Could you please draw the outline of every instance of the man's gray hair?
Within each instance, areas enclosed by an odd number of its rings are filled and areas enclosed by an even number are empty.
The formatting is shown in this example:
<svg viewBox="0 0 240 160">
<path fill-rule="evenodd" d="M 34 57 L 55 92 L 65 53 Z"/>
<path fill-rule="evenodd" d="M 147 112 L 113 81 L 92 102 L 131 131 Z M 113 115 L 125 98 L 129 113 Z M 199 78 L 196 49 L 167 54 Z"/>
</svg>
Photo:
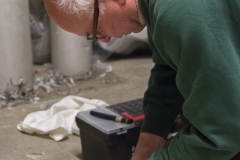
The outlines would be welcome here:
<svg viewBox="0 0 240 160">
<path fill-rule="evenodd" d="M 75 14 L 75 13 L 79 14 L 86 13 L 91 13 L 93 10 L 94 4 L 94 0 L 56 0 L 55 2 L 59 9 L 62 10 L 67 13 L 71 14 Z M 104 10 L 103 4 L 99 4 L 100 12 L 101 13 L 103 13 L 103 8 Z"/>
</svg>

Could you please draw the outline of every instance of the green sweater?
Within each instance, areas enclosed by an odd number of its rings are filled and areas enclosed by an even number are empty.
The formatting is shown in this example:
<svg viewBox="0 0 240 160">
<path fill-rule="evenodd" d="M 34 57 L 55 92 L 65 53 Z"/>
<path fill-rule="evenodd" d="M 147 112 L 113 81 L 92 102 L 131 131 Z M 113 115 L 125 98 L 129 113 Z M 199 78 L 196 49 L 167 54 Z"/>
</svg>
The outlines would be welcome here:
<svg viewBox="0 0 240 160">
<path fill-rule="evenodd" d="M 153 154 L 151 160 L 229 160 L 240 151 L 240 0 L 139 0 L 140 7 L 148 25 L 149 40 L 153 53 L 153 60 L 155 65 L 151 72 L 148 89 L 145 94 L 144 99 L 144 108 L 145 118 L 141 132 L 148 132 L 159 135 L 166 138 L 177 115 L 182 111 L 184 115 L 190 123 L 181 130 L 178 135 L 174 137 L 171 143 Z"/>
</svg>

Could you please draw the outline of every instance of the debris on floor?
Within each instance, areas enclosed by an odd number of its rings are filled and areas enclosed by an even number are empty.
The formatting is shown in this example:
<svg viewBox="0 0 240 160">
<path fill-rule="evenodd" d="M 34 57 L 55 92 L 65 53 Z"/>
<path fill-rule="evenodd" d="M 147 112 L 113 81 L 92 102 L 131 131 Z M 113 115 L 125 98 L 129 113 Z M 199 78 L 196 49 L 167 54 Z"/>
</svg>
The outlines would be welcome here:
<svg viewBox="0 0 240 160">
<path fill-rule="evenodd" d="M 46 153 L 42 152 L 40 153 L 36 153 L 26 154 L 26 157 L 33 159 L 37 159 L 41 157 Z"/>
<path fill-rule="evenodd" d="M 52 70 L 52 65 L 48 63 L 47 63 L 43 65 L 44 69 L 43 73 L 38 71 L 34 71 L 34 84 L 32 89 L 30 89 L 25 87 L 25 82 L 23 78 L 20 78 L 18 83 L 17 84 L 9 83 L 13 86 L 15 86 L 16 90 L 6 91 L 4 93 L 0 93 L 0 107 L 8 107 L 8 109 L 11 109 L 12 107 L 24 102 L 31 103 L 36 103 L 42 98 L 39 94 L 40 90 L 47 94 L 52 93 L 59 95 L 73 95 L 80 92 L 81 89 L 76 85 L 76 81 L 80 80 L 78 79 L 74 79 L 70 77 L 65 76 L 60 73 L 54 73 L 53 68 Z M 113 67 L 111 65 L 105 66 L 104 67 L 100 61 L 96 61 L 93 65 L 91 70 L 82 80 L 94 79 L 99 80 L 101 84 L 109 84 L 110 82 L 109 78 L 104 79 L 107 75 L 109 73 L 113 71 Z M 64 89 L 60 90 L 57 88 L 64 86 L 65 86 Z M 111 80 L 114 82 L 117 80 Z"/>
<path fill-rule="evenodd" d="M 40 98 L 35 94 L 33 89 L 26 88 L 25 85 L 26 85 L 24 79 L 22 78 L 20 78 L 17 84 L 15 84 L 12 82 L 10 82 L 10 84 L 13 88 L 17 88 L 14 90 L 8 91 L 4 91 L 6 92 L 0 94 L 0 107 L 8 107 L 10 109 L 14 106 L 22 102 L 26 101 L 32 103 L 33 103 L 37 102 Z"/>
</svg>

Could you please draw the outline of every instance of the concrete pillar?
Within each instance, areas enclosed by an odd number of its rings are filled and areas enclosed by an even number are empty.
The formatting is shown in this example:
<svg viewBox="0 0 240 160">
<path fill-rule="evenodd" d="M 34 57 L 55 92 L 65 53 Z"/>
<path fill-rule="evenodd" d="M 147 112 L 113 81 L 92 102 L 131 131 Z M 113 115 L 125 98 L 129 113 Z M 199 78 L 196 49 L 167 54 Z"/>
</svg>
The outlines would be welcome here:
<svg viewBox="0 0 240 160">
<path fill-rule="evenodd" d="M 87 73 L 91 70 L 92 66 L 92 43 L 91 41 L 87 41 L 85 37 L 81 37 L 79 36 L 65 31 L 59 27 L 52 21 L 51 22 L 51 45 L 52 63 L 54 72 L 63 74 L 63 75 L 72 77 L 76 79 L 82 78 L 87 76 Z"/>
<path fill-rule="evenodd" d="M 30 32 L 29 11 L 29 7 L 28 0 L 0 0 L 0 31 L 0 92 L 10 89 L 12 89 L 10 83 L 11 79 L 13 83 L 17 84 L 22 77 L 28 88 L 32 88 L 33 82 L 33 67 L 32 62 L 31 39 Z"/>
</svg>

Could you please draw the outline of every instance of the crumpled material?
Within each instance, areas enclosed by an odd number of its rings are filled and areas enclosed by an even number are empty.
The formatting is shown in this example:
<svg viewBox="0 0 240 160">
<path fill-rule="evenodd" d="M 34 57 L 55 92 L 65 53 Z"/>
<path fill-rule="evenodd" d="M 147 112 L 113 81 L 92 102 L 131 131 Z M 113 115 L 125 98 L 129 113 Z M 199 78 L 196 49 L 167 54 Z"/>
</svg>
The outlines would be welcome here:
<svg viewBox="0 0 240 160">
<path fill-rule="evenodd" d="M 30 134 L 49 134 L 49 137 L 56 141 L 59 141 L 63 139 L 69 134 L 74 134 L 78 135 L 80 134 L 79 129 L 76 124 L 75 119 L 77 113 L 83 111 L 93 109 L 99 107 L 105 107 L 109 105 L 105 102 L 101 100 L 95 99 L 90 100 L 82 97 L 73 96 L 69 96 L 64 98 L 58 102 L 54 104 L 47 110 L 43 111 L 39 111 L 28 114 L 25 118 L 21 123 L 17 125 L 17 129 L 23 132 Z"/>
</svg>

